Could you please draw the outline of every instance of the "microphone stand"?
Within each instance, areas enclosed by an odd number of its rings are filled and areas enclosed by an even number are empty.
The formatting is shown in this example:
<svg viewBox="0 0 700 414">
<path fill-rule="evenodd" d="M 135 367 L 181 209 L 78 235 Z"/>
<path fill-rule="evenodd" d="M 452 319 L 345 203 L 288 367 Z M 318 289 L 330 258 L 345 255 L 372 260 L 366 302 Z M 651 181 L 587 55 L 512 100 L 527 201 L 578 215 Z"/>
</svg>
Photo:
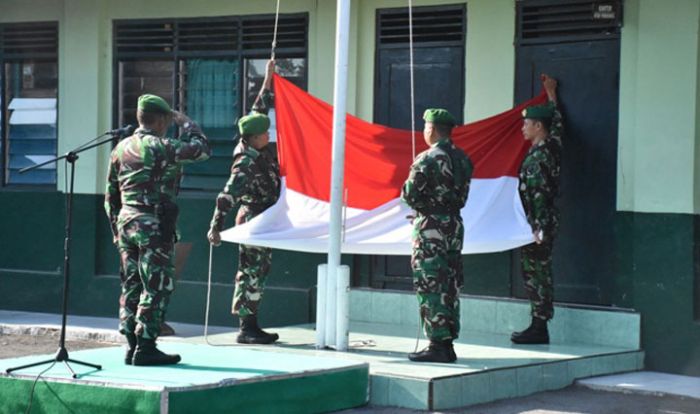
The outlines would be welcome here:
<svg viewBox="0 0 700 414">
<path fill-rule="evenodd" d="M 66 195 L 66 219 L 64 249 L 63 284 L 62 299 L 62 320 L 59 347 L 53 359 L 38 362 L 6 369 L 6 373 L 55 362 L 63 362 L 74 378 L 78 377 L 69 364 L 69 362 L 90 367 L 98 370 L 102 369 L 101 365 L 92 364 L 71 359 L 65 347 L 65 337 L 67 313 L 70 267 L 70 252 L 72 221 L 72 206 L 74 191 L 75 167 L 75 163 L 78 159 L 79 153 L 113 141 L 120 136 L 116 130 L 101 135 L 90 141 L 92 142 L 108 134 L 112 133 L 112 137 L 86 146 L 81 146 L 63 155 L 42 163 L 21 169 L 19 172 L 24 173 L 64 159 L 70 164 L 70 185 L 68 193 Z"/>
</svg>

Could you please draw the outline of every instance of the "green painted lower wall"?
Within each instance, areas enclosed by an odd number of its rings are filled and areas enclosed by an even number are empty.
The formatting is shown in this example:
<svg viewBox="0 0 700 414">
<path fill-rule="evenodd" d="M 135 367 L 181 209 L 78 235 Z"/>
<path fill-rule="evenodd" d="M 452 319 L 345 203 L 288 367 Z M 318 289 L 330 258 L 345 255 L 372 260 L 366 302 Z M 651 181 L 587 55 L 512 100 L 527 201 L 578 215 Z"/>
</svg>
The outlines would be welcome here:
<svg viewBox="0 0 700 414">
<path fill-rule="evenodd" d="M 64 224 L 64 194 L 53 192 L 0 192 L 0 204 L 6 212 L 0 219 L 0 246 L 0 308 L 46 312 L 60 312 L 62 283 Z M 102 195 L 75 195 L 74 205 L 69 306 L 69 313 L 100 316 L 117 316 L 119 287 L 117 251 L 111 241 L 111 233 L 102 208 Z M 172 296 L 167 319 L 192 323 L 203 323 L 206 302 L 209 246 L 205 235 L 213 209 L 212 197 L 182 196 L 179 201 L 181 212 L 179 223 L 182 237 L 181 244 L 191 246 L 190 252 L 179 275 L 176 289 Z M 316 266 L 326 259 L 323 255 L 273 251 L 273 263 L 260 313 L 261 323 L 268 325 L 281 325 L 313 321 L 315 300 Z M 213 262 L 210 324 L 237 326 L 237 321 L 230 313 L 234 277 L 237 266 L 237 249 L 235 245 L 226 243 L 214 250 Z"/>
<path fill-rule="evenodd" d="M 463 262 L 464 268 L 464 286 L 462 290 L 464 294 L 489 296 L 506 297 L 510 296 L 512 291 L 511 287 L 512 253 L 510 251 L 498 253 L 483 254 L 464 256 Z"/>
<path fill-rule="evenodd" d="M 700 216 L 687 214 L 618 213 L 618 267 L 618 277 L 615 284 L 618 297 L 622 303 L 628 304 L 642 314 L 642 344 L 646 354 L 645 369 L 700 376 L 700 320 L 696 319 L 695 310 L 700 303 L 696 288 L 700 282 L 696 267 L 700 259 L 697 254 L 697 246 L 700 242 L 699 222 Z"/>
<path fill-rule="evenodd" d="M 700 236 L 700 216 L 687 214 L 655 214 L 619 212 L 616 217 L 613 281 L 607 284 L 607 294 L 613 306 L 632 308 L 642 313 L 642 342 L 646 355 L 646 368 L 655 370 L 700 376 L 700 281 L 698 275 Z M 52 192 L 16 192 L 2 191 L 0 197 L 3 213 L 0 219 L 0 309 L 60 312 L 62 286 L 64 194 Z M 75 197 L 69 313 L 110 317 L 117 315 L 119 286 L 117 255 L 102 208 L 102 197 L 97 195 L 79 195 Z M 326 260 L 324 255 L 273 251 L 273 265 L 260 315 L 264 325 L 283 325 L 314 321 L 316 266 Z M 212 209 L 211 197 L 182 196 L 180 226 L 183 245 L 191 244 L 191 251 L 180 275 L 167 318 L 175 321 L 202 323 L 204 318 L 209 247 L 205 235 Z M 511 293 L 511 253 L 465 256 L 465 293 L 470 294 L 508 297 Z M 237 326 L 237 322 L 230 313 L 234 274 L 237 266 L 236 247 L 230 243 L 215 249 L 210 324 Z M 363 257 L 344 257 L 343 261 L 353 266 L 355 285 L 364 285 L 369 271 L 368 259 Z"/>
</svg>

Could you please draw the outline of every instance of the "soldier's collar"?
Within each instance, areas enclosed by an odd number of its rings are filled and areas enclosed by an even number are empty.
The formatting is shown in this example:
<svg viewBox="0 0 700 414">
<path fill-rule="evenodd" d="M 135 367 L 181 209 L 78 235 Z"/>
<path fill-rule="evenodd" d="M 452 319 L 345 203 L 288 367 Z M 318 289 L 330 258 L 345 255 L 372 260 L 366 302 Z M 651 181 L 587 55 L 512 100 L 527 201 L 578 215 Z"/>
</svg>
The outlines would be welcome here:
<svg viewBox="0 0 700 414">
<path fill-rule="evenodd" d="M 248 144 L 241 141 L 242 151 L 255 158 L 256 157 L 260 155 L 260 151 L 256 150 L 255 148 Z"/>
<path fill-rule="evenodd" d="M 550 137 L 548 134 L 546 137 L 534 145 L 535 147 L 539 147 L 545 145 L 545 143 L 549 141 Z"/>
<path fill-rule="evenodd" d="M 157 132 L 149 128 L 140 127 L 136 129 L 134 133 L 136 134 L 143 135 L 147 135 L 158 136 Z"/>
<path fill-rule="evenodd" d="M 432 144 L 431 147 L 435 147 L 440 145 L 441 144 L 446 144 L 451 142 L 451 138 L 449 137 L 442 137 L 438 139 L 438 141 Z"/>
</svg>

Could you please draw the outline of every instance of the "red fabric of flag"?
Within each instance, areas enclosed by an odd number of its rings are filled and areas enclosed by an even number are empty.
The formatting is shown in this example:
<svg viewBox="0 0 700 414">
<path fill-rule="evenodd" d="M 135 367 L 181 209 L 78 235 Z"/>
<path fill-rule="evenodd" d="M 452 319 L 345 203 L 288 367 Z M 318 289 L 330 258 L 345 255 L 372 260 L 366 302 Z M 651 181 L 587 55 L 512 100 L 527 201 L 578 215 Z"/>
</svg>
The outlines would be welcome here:
<svg viewBox="0 0 700 414">
<path fill-rule="evenodd" d="M 330 195 L 333 113 L 332 106 L 308 94 L 276 74 L 274 78 L 277 140 L 282 175 L 286 177 L 287 188 L 320 200 L 329 201 Z M 367 210 L 375 208 L 399 196 L 401 187 L 407 176 L 412 160 L 411 132 L 370 123 L 348 114 L 346 126 L 345 165 L 345 184 L 348 196 L 347 203 L 349 207 Z M 474 123 L 458 126 L 453 131 L 453 141 L 468 154 L 475 166 L 474 178 L 496 178 L 506 176 L 517 176 L 518 169 L 529 144 L 521 137 L 522 111 L 526 106 L 544 103 L 547 95 L 543 94 L 510 110 Z M 417 154 L 427 148 L 420 130 L 415 135 Z"/>
</svg>

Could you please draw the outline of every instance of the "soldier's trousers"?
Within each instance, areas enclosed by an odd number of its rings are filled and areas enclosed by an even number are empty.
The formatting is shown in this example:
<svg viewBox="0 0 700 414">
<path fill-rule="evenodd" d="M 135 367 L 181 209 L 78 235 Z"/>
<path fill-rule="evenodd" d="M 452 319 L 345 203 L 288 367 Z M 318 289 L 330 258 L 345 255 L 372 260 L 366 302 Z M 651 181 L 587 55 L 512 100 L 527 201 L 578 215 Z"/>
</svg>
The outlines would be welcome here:
<svg viewBox="0 0 700 414">
<path fill-rule="evenodd" d="M 457 339 L 460 328 L 459 293 L 463 280 L 461 251 L 463 242 L 464 230 L 461 216 L 441 215 L 420 215 L 414 219 L 412 237 L 413 248 L 411 260 L 414 287 L 417 295 L 422 326 L 427 337 L 431 340 L 440 340 Z"/>
<path fill-rule="evenodd" d="M 544 320 L 550 320 L 553 316 L 553 290 L 552 267 L 552 252 L 553 244 L 551 240 L 540 244 L 534 243 L 525 246 L 521 248 L 521 255 L 522 273 L 524 280 L 524 286 L 531 303 L 531 312 L 532 316 Z"/>
<path fill-rule="evenodd" d="M 272 256 L 272 250 L 268 248 L 240 244 L 239 247 L 239 265 L 235 280 L 235 288 L 232 306 L 232 313 L 241 317 L 257 314 L 260 301 L 261 301 L 267 277 L 271 266 Z"/>
<path fill-rule="evenodd" d="M 120 274 L 121 280 L 120 313 L 120 330 L 122 334 L 132 333 L 150 339 L 154 339 L 160 334 L 160 328 L 166 312 L 170 296 L 174 288 L 173 240 L 164 243 L 156 221 L 152 216 L 142 216 L 132 220 L 119 229 Z"/>
</svg>

